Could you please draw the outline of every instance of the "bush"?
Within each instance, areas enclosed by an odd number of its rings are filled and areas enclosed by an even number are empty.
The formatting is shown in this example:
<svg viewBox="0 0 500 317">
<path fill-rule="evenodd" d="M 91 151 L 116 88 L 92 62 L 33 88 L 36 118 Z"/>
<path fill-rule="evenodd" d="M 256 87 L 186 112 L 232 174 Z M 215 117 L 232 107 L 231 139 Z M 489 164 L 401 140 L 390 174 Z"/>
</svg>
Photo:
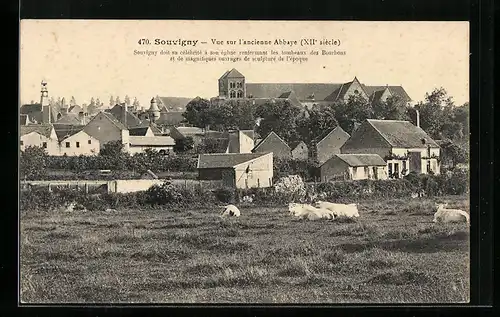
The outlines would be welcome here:
<svg viewBox="0 0 500 317">
<path fill-rule="evenodd" d="M 224 203 L 231 204 L 235 203 L 236 199 L 236 193 L 234 189 L 230 188 L 219 188 L 213 191 L 213 192 L 215 196 L 219 201 Z"/>
</svg>

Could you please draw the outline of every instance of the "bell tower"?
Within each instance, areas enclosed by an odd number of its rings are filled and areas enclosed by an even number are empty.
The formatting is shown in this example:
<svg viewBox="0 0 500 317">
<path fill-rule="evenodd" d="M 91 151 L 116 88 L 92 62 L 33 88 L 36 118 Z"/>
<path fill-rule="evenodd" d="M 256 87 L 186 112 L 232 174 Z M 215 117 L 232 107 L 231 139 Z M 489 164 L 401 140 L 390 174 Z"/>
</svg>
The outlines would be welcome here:
<svg viewBox="0 0 500 317">
<path fill-rule="evenodd" d="M 42 123 L 45 124 L 51 124 L 51 106 L 49 102 L 47 84 L 48 83 L 43 80 L 42 79 L 41 86 L 41 97 L 40 102 L 42 109 Z"/>
</svg>

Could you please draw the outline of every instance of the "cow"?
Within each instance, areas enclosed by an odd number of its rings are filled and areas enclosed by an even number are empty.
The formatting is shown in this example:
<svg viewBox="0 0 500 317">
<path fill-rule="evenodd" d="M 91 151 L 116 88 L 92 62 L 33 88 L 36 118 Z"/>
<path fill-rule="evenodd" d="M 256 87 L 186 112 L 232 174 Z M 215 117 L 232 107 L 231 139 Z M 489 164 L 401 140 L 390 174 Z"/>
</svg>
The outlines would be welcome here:
<svg viewBox="0 0 500 317">
<path fill-rule="evenodd" d="M 294 216 L 302 218 L 306 218 L 310 220 L 325 219 L 334 219 L 334 214 L 330 211 L 326 209 L 322 208 L 317 208 L 308 204 L 290 203 L 289 206 L 289 212 Z"/>
<path fill-rule="evenodd" d="M 222 216 L 231 216 L 240 217 L 240 210 L 235 206 L 231 204 L 230 205 L 224 206 L 224 210 L 222 214 Z"/>
<path fill-rule="evenodd" d="M 322 201 L 318 201 L 315 203 L 315 207 L 320 208 L 327 209 L 331 211 L 336 217 L 340 217 L 341 216 L 351 218 L 355 217 L 359 217 L 359 213 L 357 208 L 357 204 L 352 203 L 350 204 L 343 204 L 333 203 Z"/>
<path fill-rule="evenodd" d="M 447 204 L 436 204 L 437 210 L 434 216 L 433 222 L 436 223 L 441 222 L 445 223 L 456 222 L 463 222 L 465 219 L 465 222 L 469 224 L 470 223 L 470 219 L 469 214 L 462 210 L 458 209 L 451 209 L 445 208 L 449 205 Z"/>
</svg>

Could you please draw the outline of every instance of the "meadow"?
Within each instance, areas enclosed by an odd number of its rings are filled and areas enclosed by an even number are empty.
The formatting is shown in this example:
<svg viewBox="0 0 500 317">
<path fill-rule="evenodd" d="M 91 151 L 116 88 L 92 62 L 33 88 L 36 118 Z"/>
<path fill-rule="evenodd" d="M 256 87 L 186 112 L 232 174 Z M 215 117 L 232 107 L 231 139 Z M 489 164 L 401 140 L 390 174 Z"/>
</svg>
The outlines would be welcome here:
<svg viewBox="0 0 500 317">
<path fill-rule="evenodd" d="M 447 196 L 436 198 L 369 200 L 358 201 L 360 218 L 317 221 L 298 220 L 289 215 L 286 207 L 241 206 L 241 218 L 220 218 L 218 209 L 203 209 L 195 210 L 175 209 L 59 212 L 21 211 L 20 235 L 20 290 L 22 303 L 448 303 L 469 302 L 469 227 L 465 224 L 436 224 L 432 223 L 435 201 L 449 202 L 450 207 L 459 207 L 469 212 L 469 201 L 467 196 Z"/>
</svg>

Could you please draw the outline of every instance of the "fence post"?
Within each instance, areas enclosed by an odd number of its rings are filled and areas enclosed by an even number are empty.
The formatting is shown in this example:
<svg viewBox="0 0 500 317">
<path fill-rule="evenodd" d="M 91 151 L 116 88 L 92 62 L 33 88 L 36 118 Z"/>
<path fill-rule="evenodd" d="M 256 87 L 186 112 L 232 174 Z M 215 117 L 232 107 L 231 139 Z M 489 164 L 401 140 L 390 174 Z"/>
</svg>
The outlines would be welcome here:
<svg viewBox="0 0 500 317">
<path fill-rule="evenodd" d="M 85 193 L 88 194 L 89 190 L 87 181 L 84 186 L 85 190 Z"/>
</svg>

